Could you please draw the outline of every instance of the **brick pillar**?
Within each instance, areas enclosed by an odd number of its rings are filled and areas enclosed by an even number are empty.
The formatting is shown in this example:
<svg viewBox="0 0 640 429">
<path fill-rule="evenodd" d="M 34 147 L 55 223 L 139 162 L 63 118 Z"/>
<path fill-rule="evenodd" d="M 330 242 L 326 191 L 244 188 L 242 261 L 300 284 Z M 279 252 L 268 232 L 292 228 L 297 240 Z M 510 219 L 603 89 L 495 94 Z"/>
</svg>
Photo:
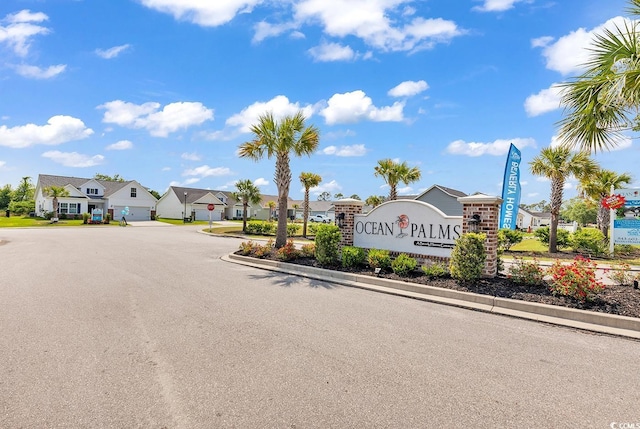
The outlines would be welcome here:
<svg viewBox="0 0 640 429">
<path fill-rule="evenodd" d="M 488 277 L 495 277 L 497 274 L 497 262 L 498 258 L 497 239 L 497 235 L 499 223 L 499 213 L 502 202 L 501 198 L 494 196 L 490 196 L 483 194 L 478 194 L 459 198 L 457 199 L 463 206 L 463 233 L 473 232 L 484 233 L 487 237 L 485 243 L 485 247 L 487 256 L 483 272 L 483 276 Z M 476 221 L 479 215 L 479 222 Z M 475 220 L 473 215 L 477 215 Z"/>
<path fill-rule="evenodd" d="M 364 202 L 354 199 L 346 198 L 348 199 L 342 199 L 335 202 L 334 201 L 336 225 L 338 225 L 340 213 L 344 213 L 343 225 L 340 229 L 342 237 L 339 247 L 348 246 L 352 246 L 354 241 L 354 228 L 355 222 L 353 217 L 357 214 L 361 214 L 363 210 Z"/>
</svg>

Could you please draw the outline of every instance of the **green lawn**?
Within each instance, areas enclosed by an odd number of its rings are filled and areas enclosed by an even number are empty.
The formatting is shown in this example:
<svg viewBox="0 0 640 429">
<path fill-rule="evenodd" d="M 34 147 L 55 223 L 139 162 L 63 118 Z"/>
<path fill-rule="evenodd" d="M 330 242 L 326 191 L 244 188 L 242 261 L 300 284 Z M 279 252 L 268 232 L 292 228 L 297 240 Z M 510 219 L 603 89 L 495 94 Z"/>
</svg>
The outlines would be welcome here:
<svg viewBox="0 0 640 429">
<path fill-rule="evenodd" d="M 12 216 L 10 217 L 0 217 L 0 228 L 13 227 L 41 227 L 64 226 L 78 226 L 83 224 L 83 220 L 60 220 L 56 223 L 52 224 L 50 220 L 46 220 L 42 218 L 34 218 L 26 216 Z"/>
</svg>

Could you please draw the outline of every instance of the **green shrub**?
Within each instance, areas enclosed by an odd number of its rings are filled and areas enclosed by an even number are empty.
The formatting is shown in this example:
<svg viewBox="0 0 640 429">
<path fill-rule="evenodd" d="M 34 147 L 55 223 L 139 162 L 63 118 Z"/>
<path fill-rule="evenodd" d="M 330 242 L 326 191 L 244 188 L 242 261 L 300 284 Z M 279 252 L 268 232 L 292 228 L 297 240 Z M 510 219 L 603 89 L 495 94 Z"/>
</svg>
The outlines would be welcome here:
<svg viewBox="0 0 640 429">
<path fill-rule="evenodd" d="M 596 264 L 586 258 L 577 256 L 571 264 L 565 264 L 558 260 L 546 271 L 552 278 L 549 285 L 551 292 L 555 295 L 570 296 L 583 302 L 593 300 L 597 294 L 604 289 L 604 284 L 596 280 Z"/>
<path fill-rule="evenodd" d="M 579 231 L 578 231 L 571 236 L 570 243 L 575 252 L 586 253 L 591 255 L 598 256 L 605 254 L 608 250 L 608 247 L 604 236 L 600 230 L 591 228 L 585 228 Z"/>
<path fill-rule="evenodd" d="M 339 263 L 339 245 L 341 238 L 341 234 L 339 229 L 337 226 L 329 224 L 318 225 L 318 229 L 315 238 L 316 258 L 321 265 L 333 265 Z"/>
<path fill-rule="evenodd" d="M 422 266 L 422 273 L 429 278 L 435 278 L 446 277 L 449 273 L 448 266 L 444 263 L 432 263 L 427 265 Z"/>
<path fill-rule="evenodd" d="M 288 240 L 285 245 L 280 248 L 276 250 L 276 258 L 283 261 L 287 261 L 295 259 L 299 256 L 299 251 L 295 247 L 293 240 Z"/>
<path fill-rule="evenodd" d="M 451 275 L 454 279 L 464 282 L 474 281 L 481 277 L 486 257 L 486 251 L 484 247 L 484 242 L 487 236 L 483 233 L 466 233 L 457 239 L 451 254 L 451 258 L 449 267 Z"/>
<path fill-rule="evenodd" d="M 359 266 L 364 265 L 366 258 L 366 251 L 362 248 L 351 246 L 344 246 L 342 249 L 342 266 L 346 268 L 354 268 Z"/>
<path fill-rule="evenodd" d="M 617 257 L 626 256 L 630 256 L 635 255 L 638 249 L 632 245 L 624 244 L 626 245 L 614 245 L 614 256 Z"/>
<path fill-rule="evenodd" d="M 253 221 L 249 221 L 246 225 L 245 231 L 247 234 L 258 235 L 262 235 L 262 222 Z"/>
<path fill-rule="evenodd" d="M 405 277 L 411 274 L 411 272 L 415 270 L 417 266 L 417 260 L 401 252 L 391 263 L 391 267 L 394 273 L 400 276 Z"/>
<path fill-rule="evenodd" d="M 109 224 L 111 220 L 111 215 L 110 213 L 106 213 L 104 217 L 104 224 Z"/>
<path fill-rule="evenodd" d="M 32 200 L 28 201 L 14 201 L 10 202 L 8 208 L 12 214 L 19 215 L 26 215 L 31 212 L 35 212 L 35 201 Z"/>
<path fill-rule="evenodd" d="M 556 242 L 558 247 L 568 247 L 570 244 L 570 235 L 569 231 L 559 228 L 557 232 Z M 550 228 L 547 226 L 536 229 L 534 232 L 534 236 L 536 236 L 543 244 L 548 245 L 549 241 Z"/>
<path fill-rule="evenodd" d="M 517 283 L 536 286 L 544 283 L 545 270 L 540 267 L 537 259 L 530 261 L 526 261 L 521 258 L 514 258 L 514 264 L 509 267 L 509 276 L 513 281 Z"/>
<path fill-rule="evenodd" d="M 301 228 L 301 225 L 293 223 L 288 223 L 287 226 L 287 236 L 289 236 L 289 237 L 297 235 Z"/>
<path fill-rule="evenodd" d="M 311 222 L 307 224 L 307 233 L 311 235 L 315 235 L 317 231 L 317 228 L 318 224 L 314 222 L 312 224 Z"/>
<path fill-rule="evenodd" d="M 375 269 L 379 268 L 383 270 L 387 270 L 391 268 L 391 258 L 388 250 L 376 249 L 370 249 L 367 254 L 367 262 L 370 267 Z"/>
<path fill-rule="evenodd" d="M 89 219 L 90 217 L 89 213 L 84 213 L 82 214 L 83 224 L 88 224 Z"/>
<path fill-rule="evenodd" d="M 498 240 L 498 251 L 507 251 L 514 245 L 521 242 L 524 237 L 524 233 L 518 230 L 515 230 L 503 228 L 498 230 L 497 238 Z"/>
</svg>

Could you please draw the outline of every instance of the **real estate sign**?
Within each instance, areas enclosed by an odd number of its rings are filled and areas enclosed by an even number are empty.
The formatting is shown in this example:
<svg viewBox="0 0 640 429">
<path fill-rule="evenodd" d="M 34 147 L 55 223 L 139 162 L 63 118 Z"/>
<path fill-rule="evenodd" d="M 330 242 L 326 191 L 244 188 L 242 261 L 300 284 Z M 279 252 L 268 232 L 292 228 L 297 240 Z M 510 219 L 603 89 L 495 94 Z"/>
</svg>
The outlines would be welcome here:
<svg viewBox="0 0 640 429">
<path fill-rule="evenodd" d="M 502 204 L 500 213 L 499 228 L 516 229 L 517 223 L 517 217 L 521 195 L 520 174 L 521 152 L 515 145 L 511 144 L 506 163 L 503 179 Z"/>
<path fill-rule="evenodd" d="M 392 251 L 439 257 L 450 257 L 455 241 L 462 233 L 462 216 L 447 216 L 437 208 L 425 202 L 414 200 L 397 200 L 384 203 L 374 209 L 366 215 L 361 214 L 355 215 L 354 224 L 354 246 L 366 248 L 386 249 Z"/>
<path fill-rule="evenodd" d="M 640 189 L 620 189 L 614 190 L 613 195 L 618 195 L 624 198 L 623 216 L 619 217 L 615 217 L 615 211 L 612 211 L 613 225 L 612 233 L 614 244 L 629 244 L 636 245 L 640 244 Z"/>
</svg>

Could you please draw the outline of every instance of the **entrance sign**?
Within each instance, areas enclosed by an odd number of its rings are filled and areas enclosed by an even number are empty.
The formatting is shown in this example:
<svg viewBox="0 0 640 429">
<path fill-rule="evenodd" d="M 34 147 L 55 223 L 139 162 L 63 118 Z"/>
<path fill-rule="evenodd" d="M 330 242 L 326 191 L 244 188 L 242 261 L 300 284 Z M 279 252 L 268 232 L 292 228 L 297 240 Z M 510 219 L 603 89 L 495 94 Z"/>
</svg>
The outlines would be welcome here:
<svg viewBox="0 0 640 429">
<path fill-rule="evenodd" d="M 624 201 L 624 206 L 622 206 L 623 212 L 622 216 L 616 217 L 616 210 L 611 210 L 612 228 L 611 227 L 612 240 L 612 244 L 619 244 L 640 245 L 640 189 L 619 189 L 613 191 L 613 194 L 621 197 Z"/>
<path fill-rule="evenodd" d="M 500 215 L 499 228 L 515 229 L 517 225 L 517 217 L 521 194 L 520 177 L 521 151 L 511 143 L 504 173 L 502 196 L 503 202 L 501 208 Z"/>
<path fill-rule="evenodd" d="M 439 257 L 450 257 L 456 239 L 462 235 L 462 216 L 447 216 L 439 209 L 425 202 L 414 200 L 397 200 L 387 202 L 378 206 L 366 215 L 356 214 L 354 218 L 354 233 L 353 240 L 354 246 L 366 248 L 386 249 L 391 251 Z"/>
</svg>

